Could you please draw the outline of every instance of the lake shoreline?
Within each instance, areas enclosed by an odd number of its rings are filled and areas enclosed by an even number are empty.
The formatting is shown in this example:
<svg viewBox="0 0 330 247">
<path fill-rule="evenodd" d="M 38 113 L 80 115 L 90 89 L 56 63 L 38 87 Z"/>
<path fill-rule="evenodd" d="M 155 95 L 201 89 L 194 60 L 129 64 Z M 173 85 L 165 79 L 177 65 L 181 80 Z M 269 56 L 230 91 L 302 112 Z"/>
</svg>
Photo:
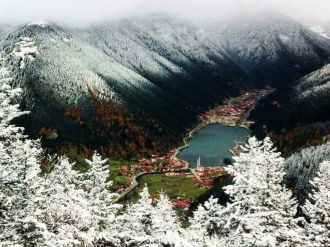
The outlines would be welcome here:
<svg viewBox="0 0 330 247">
<path fill-rule="evenodd" d="M 177 148 L 172 159 L 181 160 L 178 156 L 180 152 L 189 147 L 189 142 L 198 132 L 207 127 L 213 124 L 221 124 L 225 126 L 232 127 L 239 127 L 244 128 L 250 132 L 250 127 L 253 123 L 253 121 L 249 121 L 247 120 L 251 112 L 255 107 L 257 103 L 261 98 L 265 97 L 269 92 L 263 90 L 259 91 L 257 90 L 253 91 L 253 90 L 234 98 L 226 99 L 224 104 L 214 108 L 203 114 L 201 114 L 200 119 L 201 122 L 196 125 L 183 139 L 184 145 Z M 232 155 L 238 153 L 233 149 L 237 146 L 237 142 L 227 151 Z M 235 99 L 241 101 L 239 104 L 234 104 L 231 102 Z M 187 168 L 193 169 L 190 165 L 188 161 Z M 249 98 L 245 103 L 243 99 L 245 97 Z M 214 167 L 222 167 L 224 166 L 219 164 L 218 166 L 211 166 Z M 225 107 L 225 111 L 221 109 Z M 223 111 L 219 115 L 219 111 Z M 238 111 L 240 115 L 236 115 Z"/>
<path fill-rule="evenodd" d="M 221 125 L 232 128 L 238 127 L 246 129 L 250 134 L 250 130 L 247 126 L 243 125 L 227 124 L 220 122 L 214 121 L 210 122 L 206 121 L 199 124 L 193 129 L 189 132 L 187 136 L 183 138 L 184 145 L 177 148 L 173 156 L 173 158 L 177 160 L 181 160 L 187 162 L 187 168 L 193 170 L 197 169 L 190 166 L 192 165 L 187 161 L 181 159 L 177 156 L 181 153 L 180 152 L 189 147 L 190 147 L 189 142 L 192 138 L 194 138 L 197 133 L 202 130 L 212 125 Z M 202 167 L 208 167 L 217 168 L 225 166 L 222 164 L 218 164 L 220 165 L 204 166 Z M 227 151 L 231 154 L 233 153 L 232 148 L 233 148 L 238 145 L 235 142 L 234 145 Z"/>
<path fill-rule="evenodd" d="M 231 104 L 231 101 L 236 99 L 242 98 L 243 94 L 238 97 L 225 100 L 224 104 L 211 109 L 209 111 L 216 111 L 206 116 L 206 114 L 201 114 L 198 122 L 194 128 L 188 132 L 188 133 L 183 139 L 183 145 L 173 150 L 174 152 L 169 159 L 175 161 L 184 162 L 186 166 L 183 166 L 179 169 L 172 169 L 168 171 L 160 172 L 145 172 L 138 174 L 134 175 L 132 179 L 133 183 L 118 197 L 116 201 L 119 201 L 129 196 L 139 185 L 139 181 L 141 177 L 152 174 L 164 174 L 183 171 L 191 173 L 195 177 L 197 182 L 200 182 L 206 186 L 204 183 L 205 177 L 200 177 L 198 169 L 191 167 L 190 163 L 186 161 L 179 158 L 178 155 L 181 151 L 189 147 L 189 141 L 200 131 L 209 126 L 213 124 L 221 124 L 228 127 L 240 127 L 245 129 L 250 132 L 249 126 L 254 122 L 246 120 L 248 119 L 250 113 L 261 98 L 268 93 L 265 91 L 252 91 L 244 93 L 244 96 L 248 95 L 249 104 L 245 102 L 237 104 L 233 104 L 234 108 Z M 240 114 L 236 115 L 230 113 L 222 115 L 217 112 L 218 109 L 227 107 L 228 102 L 233 109 Z M 202 167 L 208 169 L 208 168 L 217 169 L 223 167 L 223 165 L 219 165 L 215 166 L 208 166 Z M 237 143 L 227 150 L 231 154 L 231 149 L 235 147 Z M 224 175 L 224 172 L 220 173 Z M 234 109 L 237 108 L 237 111 Z"/>
</svg>

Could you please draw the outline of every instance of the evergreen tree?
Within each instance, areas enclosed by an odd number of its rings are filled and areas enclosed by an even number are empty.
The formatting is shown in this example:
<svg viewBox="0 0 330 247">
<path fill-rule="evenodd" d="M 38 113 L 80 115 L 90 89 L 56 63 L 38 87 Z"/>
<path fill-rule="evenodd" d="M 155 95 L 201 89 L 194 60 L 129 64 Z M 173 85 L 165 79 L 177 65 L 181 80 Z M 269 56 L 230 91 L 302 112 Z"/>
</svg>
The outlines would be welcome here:
<svg viewBox="0 0 330 247">
<path fill-rule="evenodd" d="M 91 246 L 95 240 L 95 224 L 92 213 L 89 207 L 90 203 L 84 190 L 76 188 L 76 183 L 79 173 L 71 168 L 73 164 L 69 162 L 67 158 L 60 157 L 56 162 L 54 160 L 52 170 L 44 176 L 43 187 L 39 194 L 43 199 L 36 207 L 35 216 L 47 225 L 47 229 L 51 233 L 45 241 L 48 247 L 49 246 L 60 244 L 64 246 L 70 246 L 82 244 L 86 246 Z"/>
<path fill-rule="evenodd" d="M 148 244 L 153 243 L 152 230 L 152 216 L 154 208 L 152 204 L 152 200 L 149 193 L 148 188 L 145 186 L 143 190 L 139 193 L 140 197 L 139 200 L 135 203 L 128 206 L 125 212 L 121 215 L 117 217 L 117 222 L 116 226 L 119 233 L 118 237 L 119 237 L 122 246 L 143 246 Z"/>
<path fill-rule="evenodd" d="M 206 240 L 211 241 L 217 238 L 216 242 L 223 243 L 227 246 L 286 246 L 299 245 L 301 241 L 300 235 L 302 230 L 297 226 L 298 220 L 294 218 L 296 213 L 297 205 L 290 191 L 281 185 L 284 173 L 284 160 L 274 149 L 271 142 L 268 138 L 261 142 L 256 140 L 256 138 L 250 138 L 239 156 L 234 158 L 236 163 L 225 168 L 228 173 L 233 176 L 234 183 L 225 187 L 225 191 L 230 197 L 231 201 L 224 207 L 216 204 L 215 199 L 210 199 L 204 206 L 200 206 L 191 222 L 192 224 L 191 229 L 195 228 L 199 229 L 203 236 L 211 236 L 211 238 L 205 238 L 202 242 Z"/>
<path fill-rule="evenodd" d="M 197 209 L 189 220 L 190 226 L 187 231 L 188 233 L 188 237 L 189 241 L 197 246 L 225 246 L 226 240 L 223 233 L 220 228 L 221 223 L 223 220 L 222 213 L 224 212 L 224 208 L 218 203 L 218 199 L 212 197 L 207 201 L 206 201 L 204 205 L 199 205 Z"/>
<path fill-rule="evenodd" d="M 180 225 L 178 217 L 176 213 L 173 209 L 173 205 L 167 196 L 163 193 L 161 193 L 156 205 L 153 211 L 152 218 L 152 234 L 154 241 L 158 243 L 162 246 L 192 246 L 184 237 L 186 234 L 184 229 Z"/>
<path fill-rule="evenodd" d="M 232 244 L 263 246 L 291 246 L 301 243 L 300 235 L 301 229 L 297 226 L 298 220 L 294 218 L 297 209 L 297 205 L 290 191 L 281 185 L 284 174 L 284 159 L 280 157 L 280 153 L 276 152 L 269 138 L 265 138 L 262 142 L 253 137 L 249 139 L 242 153 L 237 157 L 235 157 L 235 163 L 231 166 L 225 168 L 228 173 L 234 177 L 234 184 L 226 186 L 225 190 L 230 196 L 232 201 L 226 208 L 227 215 L 225 224 L 220 227 L 228 228 L 228 236 Z"/>
<path fill-rule="evenodd" d="M 97 243 L 114 242 L 116 234 L 111 225 L 119 206 L 111 204 L 115 195 L 108 190 L 111 182 L 107 181 L 108 171 L 102 171 L 104 162 L 99 155 L 95 154 L 89 163 L 91 168 L 84 176 L 90 180 L 84 180 L 81 174 L 72 169 L 73 164 L 66 158 L 59 157 L 52 164 L 49 172 L 41 172 L 40 165 L 40 159 L 43 151 L 40 146 L 40 142 L 27 139 L 23 134 L 24 129 L 11 124 L 12 120 L 26 113 L 19 110 L 19 106 L 11 103 L 20 93 L 20 89 L 12 89 L 7 83 L 10 79 L 8 71 L 2 68 L 0 72 L 0 241 L 1 245 L 18 246 L 93 246 Z"/>
<path fill-rule="evenodd" d="M 185 238 L 186 235 L 184 229 L 181 228 L 178 219 L 170 201 L 162 192 L 159 199 L 154 206 L 147 187 L 145 186 L 140 194 L 140 198 L 136 203 L 129 205 L 126 211 L 117 218 L 117 230 L 120 241 L 121 241 L 119 246 L 191 246 L 189 242 Z"/>
<path fill-rule="evenodd" d="M 310 195 L 310 199 L 308 199 L 303 207 L 303 211 L 310 220 L 310 224 L 306 224 L 306 232 L 308 237 L 309 246 L 330 246 L 330 161 L 325 161 L 320 164 L 319 172 L 318 172 L 316 177 L 310 182 L 313 188 L 313 191 Z"/>
<path fill-rule="evenodd" d="M 96 151 L 93 155 L 91 160 L 86 160 L 90 167 L 88 171 L 80 175 L 80 179 L 77 183 L 81 189 L 82 187 L 86 193 L 87 198 L 90 203 L 89 208 L 92 212 L 94 219 L 97 223 L 96 236 L 99 244 L 104 243 L 114 243 L 117 241 L 115 237 L 115 230 L 112 226 L 115 220 L 116 215 L 121 206 L 117 204 L 113 204 L 114 198 L 118 196 L 118 195 L 110 191 L 113 182 L 109 180 L 109 173 L 108 160 L 102 158 Z"/>
<path fill-rule="evenodd" d="M 13 100 L 21 93 L 21 89 L 12 89 L 9 85 L 11 78 L 8 70 L 1 68 L 0 71 L 0 242 L 4 244 L 11 245 L 18 244 L 23 245 L 27 243 L 38 244 L 45 230 L 45 225 L 32 216 L 34 209 L 33 204 L 40 200 L 37 193 L 40 189 L 42 183 L 41 178 L 37 176 L 41 172 L 39 164 L 39 161 L 42 150 L 38 141 L 32 141 L 27 139 L 23 134 L 23 129 L 15 126 L 11 124 L 12 120 L 26 113 L 21 111 L 17 104 L 13 104 Z"/>
</svg>

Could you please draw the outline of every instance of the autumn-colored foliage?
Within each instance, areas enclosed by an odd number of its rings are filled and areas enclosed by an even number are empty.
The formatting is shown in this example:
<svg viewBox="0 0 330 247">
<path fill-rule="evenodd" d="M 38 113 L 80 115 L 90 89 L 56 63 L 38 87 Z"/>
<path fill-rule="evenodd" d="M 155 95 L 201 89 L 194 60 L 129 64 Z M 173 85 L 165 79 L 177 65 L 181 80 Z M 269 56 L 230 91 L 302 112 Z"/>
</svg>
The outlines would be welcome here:
<svg viewBox="0 0 330 247">
<path fill-rule="evenodd" d="M 308 125 L 296 128 L 285 133 L 284 134 L 271 136 L 272 140 L 278 149 L 286 156 L 298 151 L 305 147 L 310 146 L 316 146 L 321 144 L 325 142 L 330 139 L 330 123 L 322 123 L 316 124 Z"/>
<path fill-rule="evenodd" d="M 72 107 L 68 109 L 67 109 L 65 113 L 63 114 L 66 116 L 67 116 L 71 117 L 74 121 L 75 125 L 76 124 L 82 125 L 84 123 L 81 121 L 82 117 L 81 110 L 77 107 Z"/>
<path fill-rule="evenodd" d="M 153 154 L 165 153 L 174 144 L 173 137 L 164 130 L 165 128 L 157 121 L 144 116 L 137 118 L 132 114 L 128 112 L 124 106 L 109 99 L 105 96 L 95 91 L 91 93 L 91 99 L 89 113 L 85 114 L 82 109 L 75 107 L 69 108 L 64 115 L 71 118 L 75 124 L 80 126 L 91 141 L 90 143 L 99 150 L 102 155 L 123 158 L 133 158 L 150 156 Z"/>
</svg>

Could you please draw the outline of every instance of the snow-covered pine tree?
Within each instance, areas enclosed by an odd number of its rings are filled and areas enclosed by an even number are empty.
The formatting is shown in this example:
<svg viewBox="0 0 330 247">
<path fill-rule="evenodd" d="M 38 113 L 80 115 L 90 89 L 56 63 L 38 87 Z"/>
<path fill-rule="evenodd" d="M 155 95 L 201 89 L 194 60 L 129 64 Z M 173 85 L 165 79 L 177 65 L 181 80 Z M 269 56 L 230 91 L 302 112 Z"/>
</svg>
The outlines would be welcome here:
<svg viewBox="0 0 330 247">
<path fill-rule="evenodd" d="M 12 89 L 9 85 L 10 79 L 10 74 L 5 68 L 1 68 L 0 108 L 0 157 L 0 201 L 1 207 L 0 219 L 1 217 L 0 237 L 1 243 L 5 245 L 30 246 L 37 245 L 48 245 L 48 241 L 55 236 L 50 227 L 55 227 L 51 224 L 57 220 L 52 217 L 54 213 L 58 211 L 58 202 L 53 205 L 52 212 L 46 211 L 40 206 L 44 205 L 52 191 L 46 190 L 50 187 L 39 174 L 41 173 L 39 160 L 42 150 L 38 141 L 32 141 L 27 139 L 23 134 L 23 129 L 10 124 L 12 120 L 26 113 L 19 110 L 19 106 L 12 103 L 14 97 L 17 97 L 20 93 L 20 89 Z M 70 231 L 65 230 L 68 235 L 66 237 L 70 235 Z M 63 196 L 59 199 L 65 200 Z"/>
<path fill-rule="evenodd" d="M 299 204 L 303 204 L 311 191 L 312 187 L 309 181 L 313 179 L 316 175 L 319 170 L 319 165 L 324 161 L 330 160 L 330 140 L 322 145 L 309 147 L 305 148 L 300 151 L 293 154 L 285 161 L 286 170 L 286 174 L 283 181 L 293 187 L 293 193 L 297 196 Z"/>
<path fill-rule="evenodd" d="M 97 223 L 96 236 L 98 244 L 112 243 L 113 244 L 117 241 L 115 237 L 116 236 L 115 229 L 116 228 L 112 228 L 117 213 L 121 206 L 117 204 L 112 203 L 117 194 L 110 191 L 113 182 L 109 180 L 109 172 L 108 159 L 103 159 L 96 151 L 93 155 L 91 160 L 86 159 L 86 161 L 90 167 L 88 171 L 82 174 L 80 174 L 80 178 L 77 184 L 81 188 L 86 192 L 86 195 L 90 203 L 89 208 L 93 215 L 94 219 Z"/>
<path fill-rule="evenodd" d="M 2 67 L 0 71 L 0 241 L 1 245 L 7 246 L 94 246 L 96 242 L 113 241 L 115 234 L 110 226 L 118 207 L 111 203 L 114 194 L 107 191 L 111 183 L 107 180 L 108 172 L 102 171 L 101 167 L 104 163 L 98 155 L 94 155 L 92 161 L 90 161 L 91 169 L 86 175 L 93 180 L 82 182 L 80 173 L 72 169 L 73 164 L 69 162 L 67 158 L 57 157 L 57 161 L 53 162 L 50 171 L 42 173 L 40 167 L 40 158 L 43 151 L 39 141 L 33 141 L 26 138 L 23 134 L 24 129 L 11 124 L 12 120 L 26 113 L 19 110 L 19 106 L 12 103 L 13 99 L 20 94 L 21 89 L 12 89 L 9 85 L 11 80 L 9 71 Z M 82 189 L 81 184 L 90 185 Z"/>
<path fill-rule="evenodd" d="M 85 172 L 81 174 L 81 180 L 80 185 L 85 189 L 83 190 L 89 191 L 93 190 L 96 186 L 104 188 L 109 186 L 109 184 L 107 180 L 109 176 L 109 170 L 107 165 L 106 167 L 106 163 L 109 161 L 106 159 L 102 159 L 102 157 L 96 152 L 94 152 L 94 153 L 91 160 L 87 159 L 85 160 L 88 165 L 89 165 L 89 169 Z"/>
<path fill-rule="evenodd" d="M 72 246 L 76 245 L 93 246 L 93 244 L 97 239 L 95 238 L 96 226 L 90 207 L 90 202 L 84 190 L 75 188 L 79 173 L 72 169 L 72 165 L 67 158 L 61 157 L 54 161 L 50 172 L 44 175 L 43 187 L 39 194 L 42 199 L 38 205 L 35 205 L 36 209 L 34 215 L 40 220 L 46 224 L 49 232 L 44 241 L 46 246 Z"/>
<path fill-rule="evenodd" d="M 53 164 L 51 171 L 44 176 L 44 184 L 42 190 L 39 194 L 43 199 L 37 206 L 37 209 L 34 214 L 37 218 L 46 224 L 49 232 L 44 241 L 47 246 L 94 246 L 95 244 L 104 245 L 108 243 L 116 244 L 116 234 L 112 226 L 119 206 L 111 203 L 115 195 L 108 190 L 111 182 L 107 181 L 108 173 L 108 169 L 104 170 L 105 161 L 98 154 L 94 154 L 92 160 L 87 160 L 91 168 L 84 175 L 72 169 L 73 165 L 67 158 L 63 157 L 58 158 Z"/>
<path fill-rule="evenodd" d="M 153 211 L 152 218 L 152 235 L 155 242 L 162 246 L 178 246 L 182 247 L 186 246 L 189 247 L 192 245 L 185 238 L 186 234 L 184 229 L 180 225 L 178 217 L 176 213 L 173 208 L 173 205 L 167 196 L 163 193 L 161 193 L 156 205 Z"/>
<path fill-rule="evenodd" d="M 282 186 L 282 182 L 284 173 L 284 159 L 280 157 L 280 153 L 276 152 L 269 138 L 259 141 L 252 136 L 248 141 L 242 153 L 237 157 L 235 157 L 235 163 L 225 169 L 234 179 L 234 184 L 225 187 L 226 193 L 230 195 L 231 201 L 224 210 L 225 211 L 222 215 L 224 221 L 220 221 L 219 229 L 227 229 L 227 234 L 228 244 L 236 246 L 239 245 L 243 246 L 247 245 L 260 246 L 290 246 L 299 244 L 301 240 L 300 236 L 301 230 L 297 225 L 298 219 L 294 218 L 297 207 L 296 201 L 292 198 L 292 194 L 289 190 Z"/>
<path fill-rule="evenodd" d="M 313 188 L 313 192 L 310 194 L 310 199 L 306 200 L 306 204 L 302 207 L 305 214 L 310 220 L 310 224 L 306 224 L 306 230 L 307 236 L 308 246 L 330 246 L 330 161 L 325 161 L 320 164 L 319 171 L 314 179 L 310 182 Z"/>
<path fill-rule="evenodd" d="M 61 159 L 54 167 L 51 173 L 41 176 L 40 163 L 39 159 L 42 153 L 39 141 L 33 141 L 26 138 L 23 134 L 23 129 L 12 125 L 11 120 L 26 113 L 20 110 L 18 105 L 12 104 L 12 99 L 20 94 L 20 89 L 12 89 L 6 82 L 11 79 L 7 76 L 1 78 L 0 103 L 0 133 L 1 137 L 0 144 L 0 189 L 1 217 L 0 237 L 1 243 L 5 245 L 30 246 L 60 246 L 78 244 L 80 243 L 79 236 L 82 232 L 82 225 L 86 226 L 88 207 L 88 203 L 81 191 L 75 189 L 74 184 L 74 178 L 76 174 L 71 168 L 71 165 L 67 159 Z M 2 68 L 2 76 L 7 75 L 5 70 Z M 83 216 L 81 208 L 85 209 Z M 78 220 L 84 219 L 83 223 Z M 80 212 L 76 212 L 79 207 Z"/>
<path fill-rule="evenodd" d="M 156 205 L 154 206 L 147 187 L 146 185 L 142 191 L 141 190 L 139 200 L 135 203 L 128 206 L 126 211 L 121 215 L 117 217 L 117 230 L 119 238 L 121 242 L 119 246 L 187 246 L 191 246 L 185 238 L 186 234 L 180 225 L 178 219 L 170 201 L 164 194 L 160 194 L 160 198 L 158 200 Z"/>
<path fill-rule="evenodd" d="M 152 231 L 152 213 L 154 209 L 147 186 L 145 186 L 141 192 L 139 200 L 135 203 L 127 206 L 127 208 L 125 212 L 116 218 L 116 228 L 119 233 L 118 236 L 121 242 L 121 246 L 143 246 L 149 244 L 153 242 Z"/>
<path fill-rule="evenodd" d="M 199 205 L 197 209 L 189 220 L 190 226 L 187 230 L 188 238 L 190 242 L 196 246 L 226 246 L 226 239 L 221 231 L 220 226 L 223 220 L 222 213 L 224 212 L 224 208 L 218 203 L 218 199 L 212 197 L 203 204 L 205 205 Z"/>
<path fill-rule="evenodd" d="M 13 100 L 20 94 L 21 90 L 12 88 L 9 84 L 11 80 L 10 73 L 5 67 L 0 68 L 0 242 L 4 244 L 13 245 L 23 245 L 27 243 L 38 244 L 45 230 L 45 225 L 33 217 L 32 214 L 34 209 L 33 204 L 40 200 L 36 192 L 38 191 L 42 183 L 38 175 L 41 172 L 39 164 L 39 160 L 42 150 L 38 141 L 32 141 L 27 139 L 23 134 L 23 129 L 10 124 L 12 120 L 26 113 L 21 111 L 17 104 L 13 104 Z"/>
</svg>

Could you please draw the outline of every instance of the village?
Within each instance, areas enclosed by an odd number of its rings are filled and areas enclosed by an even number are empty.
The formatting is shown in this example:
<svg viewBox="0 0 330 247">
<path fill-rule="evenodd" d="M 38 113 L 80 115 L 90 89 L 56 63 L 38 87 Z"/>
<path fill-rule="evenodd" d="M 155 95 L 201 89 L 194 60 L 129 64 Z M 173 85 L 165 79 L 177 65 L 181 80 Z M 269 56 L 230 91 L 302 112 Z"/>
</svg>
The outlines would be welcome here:
<svg viewBox="0 0 330 247">
<path fill-rule="evenodd" d="M 249 128 L 249 127 L 253 122 L 247 120 L 248 115 L 250 111 L 254 108 L 254 106 L 258 100 L 264 97 L 270 93 L 266 89 L 257 90 L 242 92 L 240 96 L 236 97 L 230 98 L 225 99 L 223 104 L 217 106 L 201 114 L 202 121 L 209 123 L 222 123 L 226 125 L 233 126 L 239 125 L 243 127 Z"/>
<path fill-rule="evenodd" d="M 178 152 L 186 146 L 171 150 L 166 155 L 162 156 L 153 155 L 150 159 L 142 159 L 137 162 L 139 163 L 128 166 L 126 165 L 120 167 L 120 172 L 126 179 L 126 184 L 122 186 L 117 192 L 122 194 L 122 196 L 134 190 L 139 184 L 137 181 L 137 177 L 149 174 L 162 174 L 169 178 L 179 176 L 184 176 L 188 178 L 194 183 L 196 188 L 204 188 L 208 189 L 212 187 L 214 182 L 214 179 L 225 174 L 224 166 L 214 167 L 205 167 L 199 163 L 196 168 L 190 168 L 188 162 L 177 158 Z M 231 126 L 239 125 L 248 129 L 253 122 L 247 120 L 248 115 L 251 110 L 259 99 L 267 95 L 269 92 L 265 90 L 254 90 L 250 91 L 242 92 L 240 96 L 232 98 L 225 99 L 223 104 L 216 106 L 200 115 L 200 123 L 195 129 L 191 131 L 188 137 L 194 134 L 202 127 L 212 123 L 220 123 Z M 192 200 L 186 197 L 175 197 L 170 199 L 172 199 L 175 207 L 187 210 L 188 206 L 191 204 Z M 234 156 L 239 154 L 242 143 L 236 143 L 229 151 Z"/>
</svg>

